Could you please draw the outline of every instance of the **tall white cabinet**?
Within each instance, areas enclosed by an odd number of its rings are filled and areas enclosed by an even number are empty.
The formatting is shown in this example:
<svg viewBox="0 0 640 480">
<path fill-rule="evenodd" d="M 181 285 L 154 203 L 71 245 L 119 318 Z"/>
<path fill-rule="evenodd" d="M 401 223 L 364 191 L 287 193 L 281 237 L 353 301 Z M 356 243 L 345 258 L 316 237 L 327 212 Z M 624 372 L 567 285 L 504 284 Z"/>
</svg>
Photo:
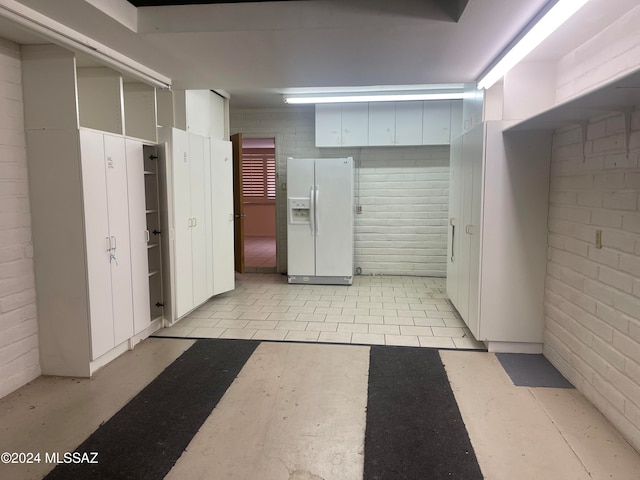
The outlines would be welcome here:
<svg viewBox="0 0 640 480">
<path fill-rule="evenodd" d="M 486 342 L 490 351 L 541 353 L 544 325 L 543 299 L 546 258 L 547 208 L 549 173 L 549 158 L 551 136 L 547 133 L 503 134 L 501 121 L 490 121 L 481 123 L 452 141 L 450 170 L 449 239 L 447 273 L 447 292 L 454 305 L 476 339 Z"/>
<path fill-rule="evenodd" d="M 134 335 L 133 315 L 132 254 L 130 244 L 129 205 L 128 198 L 126 142 L 125 138 L 82 129 L 80 133 L 80 154 L 81 162 L 89 296 L 92 355 L 93 360 Z M 134 186 L 143 191 L 144 183 Z M 144 230 L 144 224 L 137 226 L 140 231 Z M 149 304 L 144 300 L 143 305 Z"/>
<path fill-rule="evenodd" d="M 159 320 L 151 321 L 147 253 L 149 237 L 145 220 L 145 196 L 143 143 L 154 140 L 125 137 L 122 77 L 97 68 L 87 72 L 77 68 L 74 53 L 52 45 L 30 45 L 23 48 L 23 83 L 25 94 L 25 115 L 39 327 L 40 364 L 44 375 L 88 376 L 161 326 Z M 99 100 L 105 109 L 88 108 Z M 154 115 L 142 116 L 155 123 Z"/>
<path fill-rule="evenodd" d="M 169 231 L 169 242 L 165 250 L 165 264 L 169 266 L 171 274 L 165 276 L 165 308 L 165 318 L 171 323 L 185 315 L 215 294 L 231 290 L 235 287 L 233 231 L 233 210 L 231 142 L 214 139 L 175 128 L 161 128 L 160 139 L 163 145 L 161 164 L 165 166 L 163 173 L 163 196 L 168 206 L 164 221 L 163 229 Z"/>
</svg>

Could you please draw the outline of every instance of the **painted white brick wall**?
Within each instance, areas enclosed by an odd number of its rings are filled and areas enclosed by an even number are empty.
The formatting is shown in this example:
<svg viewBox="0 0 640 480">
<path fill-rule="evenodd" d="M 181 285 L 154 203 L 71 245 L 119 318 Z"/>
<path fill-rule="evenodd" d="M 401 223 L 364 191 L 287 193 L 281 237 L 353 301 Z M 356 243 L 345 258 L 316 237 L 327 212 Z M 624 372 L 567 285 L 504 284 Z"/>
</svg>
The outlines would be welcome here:
<svg viewBox="0 0 640 480">
<path fill-rule="evenodd" d="M 386 274 L 445 277 L 446 270 L 449 147 L 440 146 L 380 148 L 315 148 L 315 115 L 313 106 L 281 109 L 230 110 L 231 133 L 241 132 L 245 137 L 270 137 L 276 139 L 278 190 L 276 205 L 278 216 L 277 235 L 278 271 L 286 272 L 286 192 L 281 188 L 286 182 L 286 157 L 326 158 L 331 157 L 353 157 L 356 164 L 355 202 L 362 205 L 363 213 L 355 216 L 355 266 L 362 268 L 362 274 Z"/>
<path fill-rule="evenodd" d="M 33 253 L 31 241 L 30 215 L 21 77 L 20 46 L 0 38 L 0 398 L 40 375 Z"/>
<path fill-rule="evenodd" d="M 640 19 L 640 5 L 619 18 L 606 28 L 570 53 L 566 55 L 557 63 L 556 84 L 556 96 L 555 103 L 558 104 L 638 70 L 640 66 L 640 37 L 637 33 L 637 26 Z"/>
<path fill-rule="evenodd" d="M 640 112 L 634 112 L 632 116 L 629 154 L 627 156 L 624 115 L 619 114 L 590 120 L 587 129 L 587 141 L 583 144 L 581 128 L 571 128 L 556 132 L 553 149 L 549 213 L 548 262 L 545 297 L 546 322 L 544 354 L 576 387 L 584 393 L 625 436 L 635 448 L 640 450 L 640 133 Z M 595 248 L 596 230 L 602 230 L 602 249 Z"/>
</svg>

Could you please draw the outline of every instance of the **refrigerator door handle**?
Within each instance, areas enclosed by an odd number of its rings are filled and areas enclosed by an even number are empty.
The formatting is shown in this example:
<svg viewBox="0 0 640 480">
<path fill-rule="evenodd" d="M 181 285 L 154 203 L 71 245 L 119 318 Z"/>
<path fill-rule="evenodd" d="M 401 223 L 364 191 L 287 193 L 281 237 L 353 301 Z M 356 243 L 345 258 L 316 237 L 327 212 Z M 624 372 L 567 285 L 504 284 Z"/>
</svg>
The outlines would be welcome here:
<svg viewBox="0 0 640 480">
<path fill-rule="evenodd" d="M 318 219 L 319 215 L 319 188 L 317 185 L 315 188 L 315 200 L 314 204 L 315 208 L 314 214 L 315 230 L 316 237 L 319 233 L 319 223 Z"/>
<path fill-rule="evenodd" d="M 314 186 L 311 186 L 310 189 L 310 215 L 309 221 L 311 233 L 311 237 L 315 235 L 315 221 L 316 211 L 314 192 Z"/>
</svg>

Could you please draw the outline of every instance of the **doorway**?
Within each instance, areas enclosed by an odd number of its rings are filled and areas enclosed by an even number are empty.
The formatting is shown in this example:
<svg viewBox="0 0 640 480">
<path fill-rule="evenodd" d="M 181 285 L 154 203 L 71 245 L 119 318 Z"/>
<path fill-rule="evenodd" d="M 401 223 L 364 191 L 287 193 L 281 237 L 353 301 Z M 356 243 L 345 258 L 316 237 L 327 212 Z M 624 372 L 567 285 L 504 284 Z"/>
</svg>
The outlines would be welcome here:
<svg viewBox="0 0 640 480">
<path fill-rule="evenodd" d="M 276 271 L 276 171 L 275 138 L 242 138 L 241 161 L 240 167 L 242 184 L 240 189 L 242 208 L 242 239 L 237 239 L 242 242 L 244 259 L 244 272 L 252 273 L 271 273 Z"/>
</svg>

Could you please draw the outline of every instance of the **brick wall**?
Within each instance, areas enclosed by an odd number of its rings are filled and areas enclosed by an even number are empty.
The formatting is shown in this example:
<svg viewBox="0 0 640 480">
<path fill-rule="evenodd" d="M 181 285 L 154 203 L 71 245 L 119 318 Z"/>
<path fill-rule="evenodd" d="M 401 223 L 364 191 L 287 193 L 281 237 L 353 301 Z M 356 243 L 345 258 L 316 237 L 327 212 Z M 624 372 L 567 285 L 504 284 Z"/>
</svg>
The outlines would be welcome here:
<svg viewBox="0 0 640 480">
<path fill-rule="evenodd" d="M 19 46 L 0 38 L 0 398 L 40 375 L 35 297 L 35 282 L 32 255 L 30 216 L 21 79 L 21 67 Z"/>
<path fill-rule="evenodd" d="M 627 156 L 624 114 L 617 114 L 591 120 L 586 129 L 587 141 L 583 144 L 581 127 L 557 131 L 554 137 L 549 213 L 548 262 L 545 297 L 546 323 L 544 353 L 557 368 L 600 409 L 636 448 L 640 449 L 640 132 L 640 112 L 634 112 L 631 118 L 630 152 Z M 602 230 L 602 249 L 596 248 L 596 230 Z"/>
<path fill-rule="evenodd" d="M 281 187 L 286 181 L 286 157 L 317 158 L 352 156 L 356 164 L 355 202 L 361 204 L 363 213 L 355 216 L 355 266 L 362 268 L 363 274 L 398 274 L 445 277 L 446 271 L 449 148 L 440 146 L 380 148 L 315 148 L 315 115 L 313 107 L 266 110 L 230 110 L 231 133 L 242 132 L 245 137 L 270 137 L 276 139 L 278 190 L 276 205 L 278 213 L 277 237 L 278 259 L 278 271 L 286 271 L 286 194 Z"/>
<path fill-rule="evenodd" d="M 637 26 L 640 19 L 640 5 L 618 18 L 610 25 L 558 61 L 556 71 L 556 96 L 555 103 L 558 104 L 610 82 L 614 79 L 618 78 L 638 70 L 640 66 L 640 39 L 637 33 Z"/>
</svg>

